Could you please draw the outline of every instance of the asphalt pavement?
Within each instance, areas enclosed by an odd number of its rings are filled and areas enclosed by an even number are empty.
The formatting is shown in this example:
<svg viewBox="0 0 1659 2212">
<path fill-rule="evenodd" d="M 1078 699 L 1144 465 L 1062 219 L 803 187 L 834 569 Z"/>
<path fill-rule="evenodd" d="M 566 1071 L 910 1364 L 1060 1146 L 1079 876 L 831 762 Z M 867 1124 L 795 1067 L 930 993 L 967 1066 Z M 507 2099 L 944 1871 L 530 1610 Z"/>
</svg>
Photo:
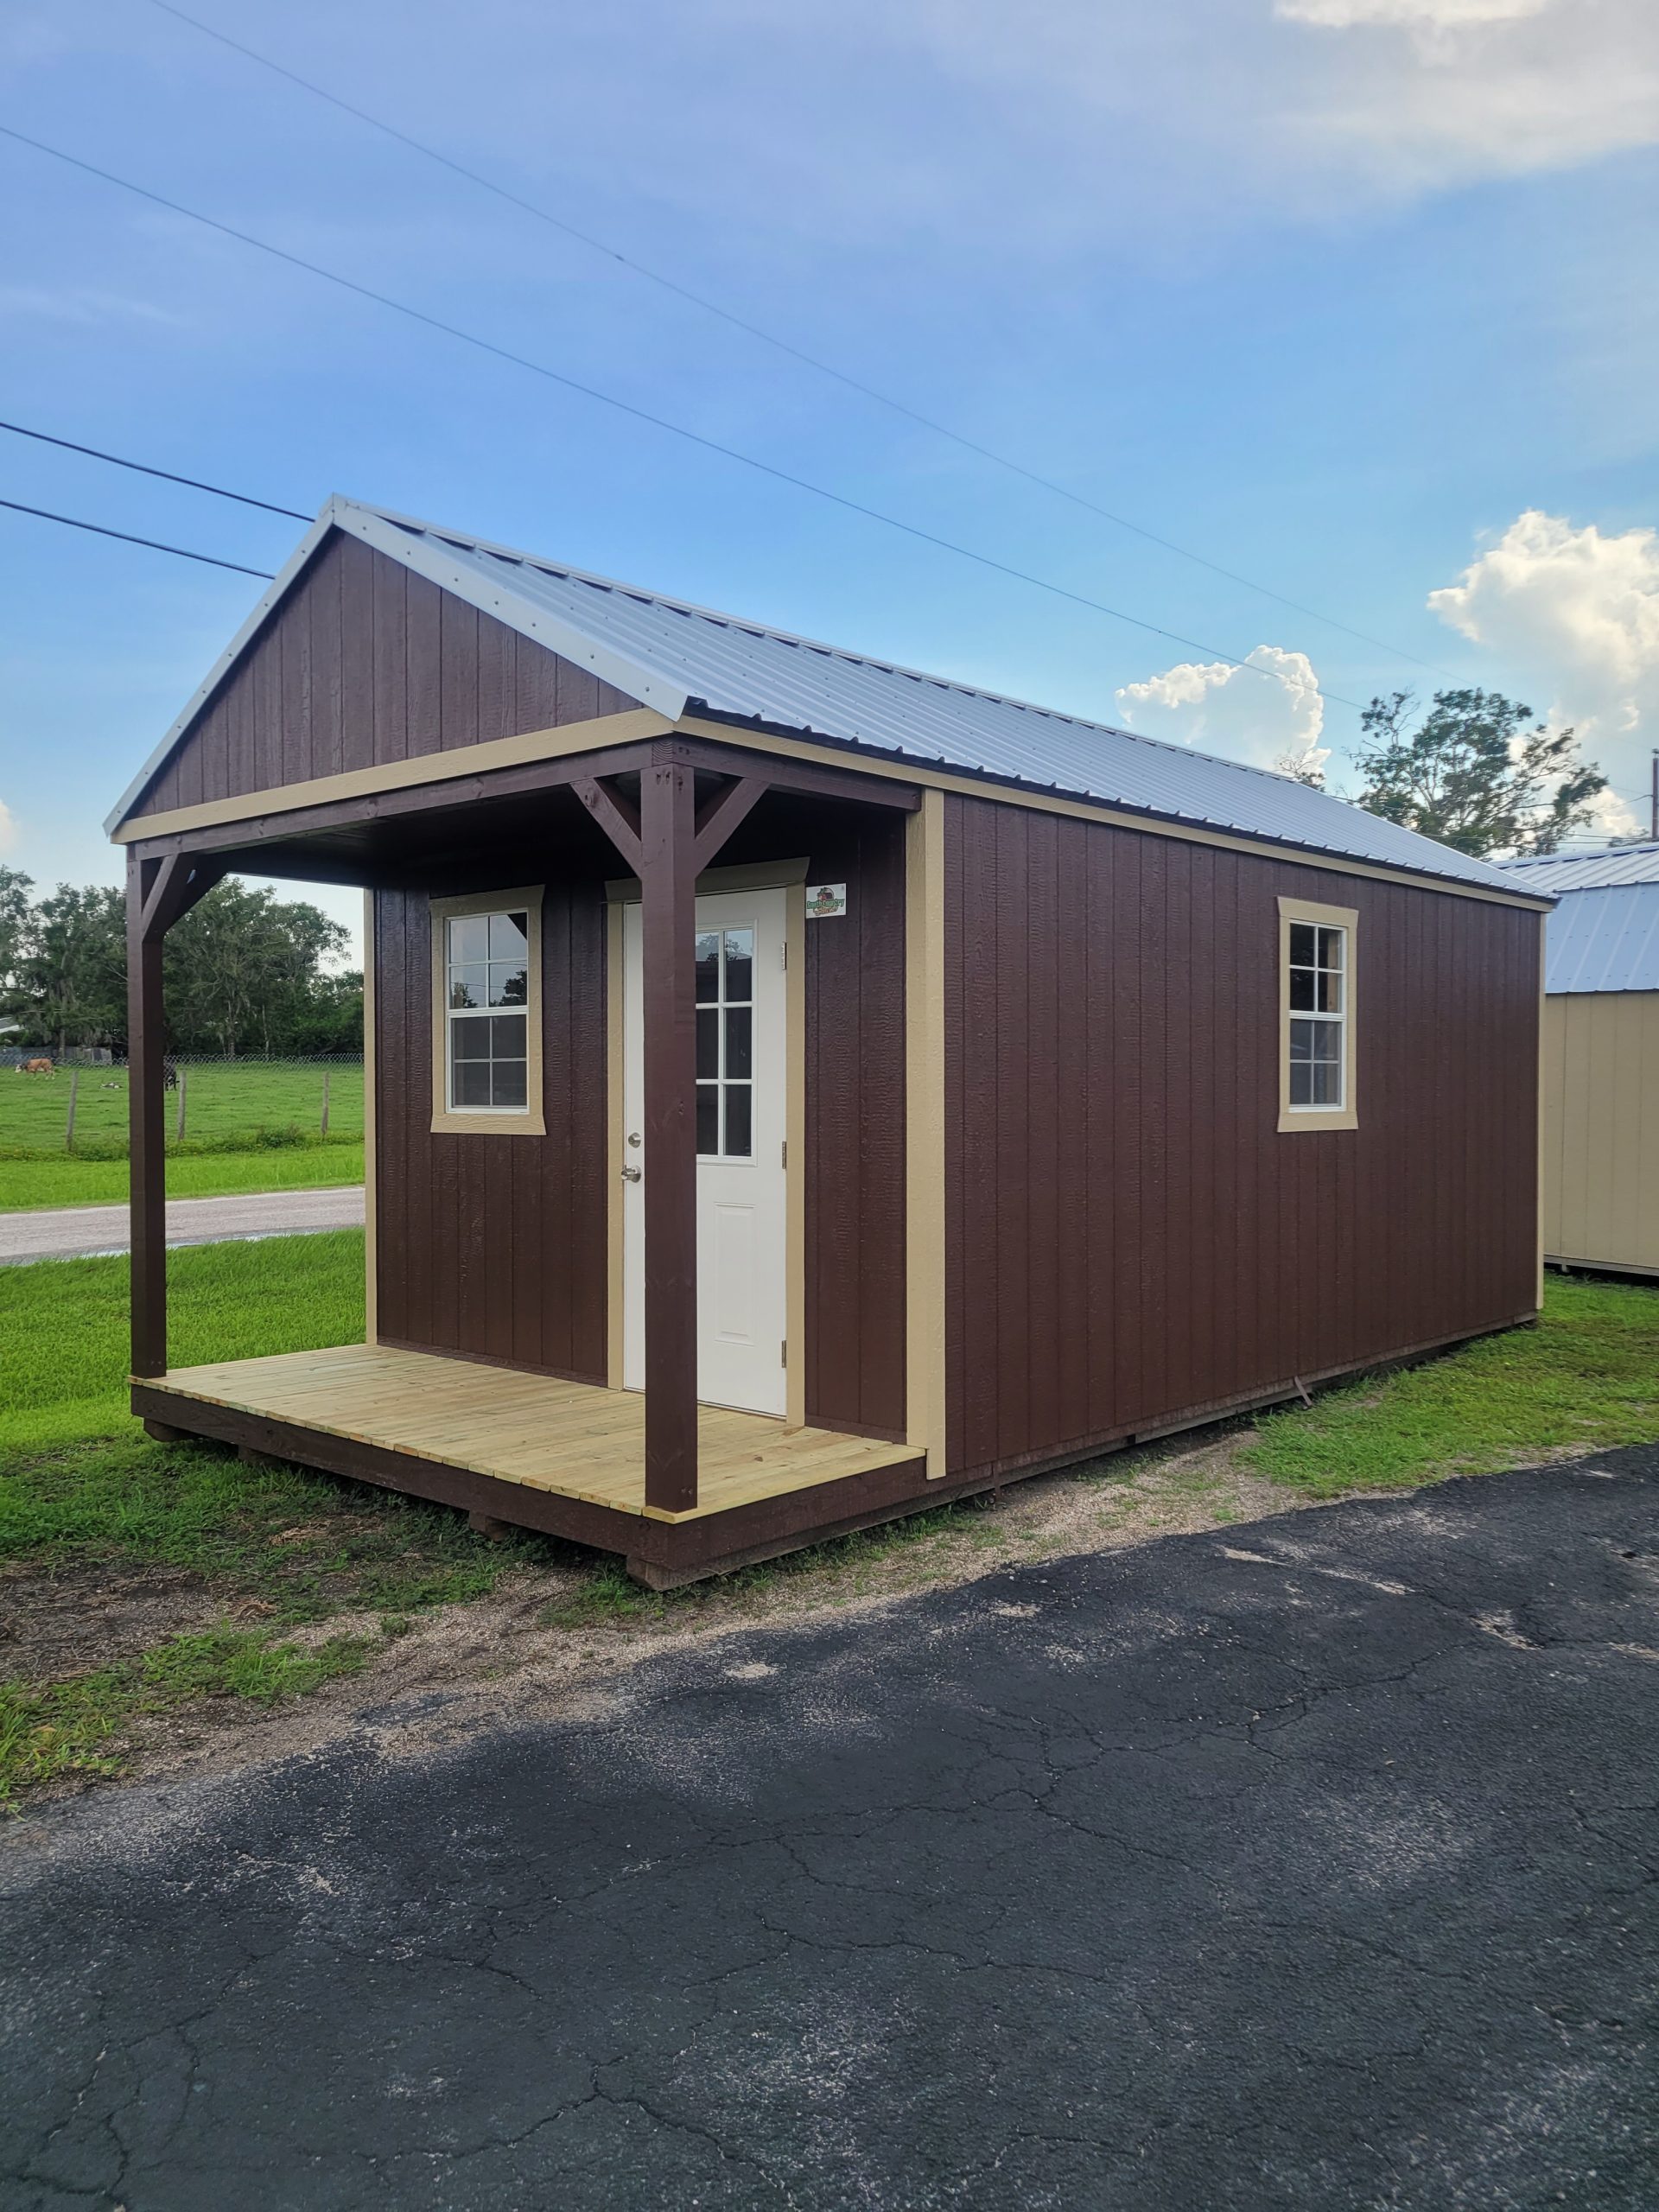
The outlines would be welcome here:
<svg viewBox="0 0 1659 2212">
<path fill-rule="evenodd" d="M 347 1185 L 194 1198 L 171 1198 L 167 1203 L 167 1241 L 169 1247 L 362 1226 L 364 1219 L 364 1187 Z M 0 1264 L 124 1253 L 130 1249 L 130 1218 L 127 1205 L 70 1207 L 0 1213 Z"/>
<path fill-rule="evenodd" d="M 1659 1451 L 1643 1449 L 1015 1571 L 802 1629 L 752 1631 L 653 1658 L 572 1693 L 555 1717 L 442 1730 L 442 1697 L 393 1698 L 327 1751 L 236 1777 L 104 1792 L 29 1815 L 1 1837 L 0 2201 L 8 2212 L 531 2212 L 668 2207 L 1063 2209 L 1063 2212 L 1650 2212 L 1658 2201 L 1659 1787 Z"/>
</svg>

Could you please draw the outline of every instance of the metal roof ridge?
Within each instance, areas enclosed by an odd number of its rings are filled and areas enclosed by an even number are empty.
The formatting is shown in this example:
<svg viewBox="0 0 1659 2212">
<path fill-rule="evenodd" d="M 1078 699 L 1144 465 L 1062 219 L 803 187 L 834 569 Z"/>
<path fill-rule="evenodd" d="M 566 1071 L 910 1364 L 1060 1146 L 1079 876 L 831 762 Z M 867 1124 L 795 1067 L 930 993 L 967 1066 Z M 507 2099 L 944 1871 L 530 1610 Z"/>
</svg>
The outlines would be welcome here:
<svg viewBox="0 0 1659 2212">
<path fill-rule="evenodd" d="M 586 571 L 572 564 L 365 503 L 340 501 L 397 526 L 582 584 L 646 601 L 675 612 L 836 658 L 854 665 L 905 677 L 1084 730 L 1164 752 L 1180 759 L 1200 760 L 1281 785 L 1295 784 L 1296 779 L 1256 764 L 1069 712 L 938 673 L 782 629 L 772 624 L 677 598 L 642 585 Z M 1352 804 L 1315 786 L 1297 786 L 1309 789 L 1342 806 Z"/>
</svg>

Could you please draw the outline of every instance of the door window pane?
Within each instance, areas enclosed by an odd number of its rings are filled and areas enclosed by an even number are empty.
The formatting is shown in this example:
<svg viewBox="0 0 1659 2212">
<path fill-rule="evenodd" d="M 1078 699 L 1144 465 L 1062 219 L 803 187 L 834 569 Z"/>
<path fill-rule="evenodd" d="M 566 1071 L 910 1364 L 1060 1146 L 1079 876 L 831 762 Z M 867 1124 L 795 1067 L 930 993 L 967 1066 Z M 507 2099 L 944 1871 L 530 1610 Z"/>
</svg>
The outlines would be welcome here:
<svg viewBox="0 0 1659 2212">
<path fill-rule="evenodd" d="M 719 1109 L 720 1085 L 710 1083 L 698 1084 L 696 1095 L 696 1151 L 700 1157 L 717 1156 L 719 1152 Z"/>
<path fill-rule="evenodd" d="M 696 999 L 698 1005 L 717 1003 L 719 997 L 719 964 L 720 940 L 718 932 L 698 932 L 696 940 Z"/>
<path fill-rule="evenodd" d="M 719 1076 L 719 1012 L 715 1007 L 698 1008 L 696 1014 L 696 1077 L 701 1079 L 715 1079 Z"/>
<path fill-rule="evenodd" d="M 748 1157 L 751 1153 L 751 1088 L 748 1084 L 729 1084 L 724 1087 L 725 1106 L 725 1154 L 733 1157 Z"/>
<path fill-rule="evenodd" d="M 752 1075 L 752 1007 L 744 1006 L 728 1008 L 725 1014 L 725 1075 L 729 1078 L 749 1079 Z"/>
<path fill-rule="evenodd" d="M 753 931 L 748 928 L 727 930 L 724 934 L 725 953 L 724 999 L 728 1002 L 751 1001 L 753 994 Z"/>
</svg>

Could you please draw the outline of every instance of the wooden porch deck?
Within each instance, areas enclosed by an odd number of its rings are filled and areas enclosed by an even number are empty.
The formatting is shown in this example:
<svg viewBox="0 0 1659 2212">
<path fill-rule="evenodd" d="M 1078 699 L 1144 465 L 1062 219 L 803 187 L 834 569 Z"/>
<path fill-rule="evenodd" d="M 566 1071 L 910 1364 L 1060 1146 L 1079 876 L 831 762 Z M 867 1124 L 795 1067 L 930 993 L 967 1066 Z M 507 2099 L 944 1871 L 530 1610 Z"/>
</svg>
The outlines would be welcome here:
<svg viewBox="0 0 1659 2212">
<path fill-rule="evenodd" d="M 708 1407 L 699 1408 L 699 1504 L 690 1512 L 668 1513 L 645 1503 L 644 1396 L 472 1362 L 377 1345 L 356 1345 L 184 1369 L 143 1380 L 143 1391 L 220 1408 L 652 1521 L 677 1523 L 702 1520 L 823 1484 L 898 1467 L 925 1457 L 918 1447 L 806 1427 L 792 1428 L 764 1416 Z M 410 1489 L 423 1488 L 412 1468 Z"/>
</svg>

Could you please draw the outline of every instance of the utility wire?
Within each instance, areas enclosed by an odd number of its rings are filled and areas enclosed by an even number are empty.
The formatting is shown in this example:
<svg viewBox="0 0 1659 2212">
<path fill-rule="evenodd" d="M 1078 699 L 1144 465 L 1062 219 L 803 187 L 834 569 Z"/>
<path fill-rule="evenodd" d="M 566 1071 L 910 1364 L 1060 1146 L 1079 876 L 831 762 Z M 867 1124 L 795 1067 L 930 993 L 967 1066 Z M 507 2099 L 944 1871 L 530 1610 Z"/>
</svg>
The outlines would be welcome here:
<svg viewBox="0 0 1659 2212">
<path fill-rule="evenodd" d="M 267 512 L 307 522 L 313 520 L 310 515 L 221 487 L 7 421 L 0 420 L 0 429 L 92 457 L 105 462 L 209 493 Z"/>
<path fill-rule="evenodd" d="M 1277 671 L 1198 641 L 884 512 L 686 427 L 216 219 L 13 128 L 0 124 L 0 135 L 37 151 L 393 312 L 726 459 L 989 570 L 1293 690 L 1298 688 Z M 1360 702 L 1325 690 L 1323 697 L 1361 710 Z"/>
<path fill-rule="evenodd" d="M 1400 659 L 1449 677 L 1452 671 L 1286 595 L 1102 505 L 1069 486 L 969 436 L 755 323 L 606 242 L 512 190 L 166 0 L 150 0 L 150 4 L 241 56 L 627 270 L 726 323 L 980 458 L 1211 572 Z"/>
<path fill-rule="evenodd" d="M 0 507 L 131 543 L 265 580 L 271 580 L 272 572 L 268 572 L 92 523 L 0 498 Z"/>
</svg>

